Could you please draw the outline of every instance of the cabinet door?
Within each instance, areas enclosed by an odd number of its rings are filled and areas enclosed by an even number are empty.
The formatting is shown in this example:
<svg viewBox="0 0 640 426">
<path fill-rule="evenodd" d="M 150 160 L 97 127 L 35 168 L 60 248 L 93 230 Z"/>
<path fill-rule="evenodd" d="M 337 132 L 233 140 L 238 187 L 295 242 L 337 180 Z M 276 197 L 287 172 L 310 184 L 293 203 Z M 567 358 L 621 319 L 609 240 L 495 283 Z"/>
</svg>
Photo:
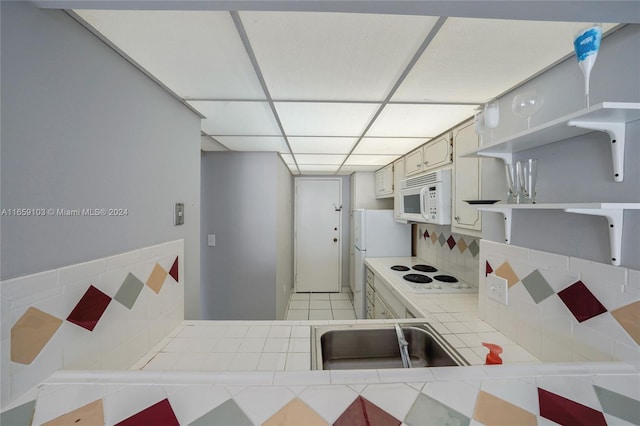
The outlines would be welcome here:
<svg viewBox="0 0 640 426">
<path fill-rule="evenodd" d="M 373 318 L 376 319 L 387 319 L 388 311 L 388 309 L 382 300 L 382 298 L 381 300 L 377 294 L 374 297 Z"/>
<path fill-rule="evenodd" d="M 375 172 L 375 188 L 376 198 L 391 198 L 393 195 L 393 163 L 392 163 Z"/>
<path fill-rule="evenodd" d="M 452 162 L 452 146 L 448 135 L 424 146 L 423 159 L 423 170 L 427 170 L 449 164 Z"/>
<path fill-rule="evenodd" d="M 404 157 L 394 162 L 394 217 L 399 220 L 401 214 L 400 205 L 400 182 L 405 179 L 405 161 Z"/>
<path fill-rule="evenodd" d="M 462 158 L 457 155 L 465 153 L 478 148 L 478 136 L 475 132 L 472 120 L 454 131 L 454 143 L 456 155 L 455 161 L 454 182 L 454 201 L 452 211 L 453 218 L 452 223 L 455 227 L 471 230 L 481 231 L 481 213 L 473 206 L 463 201 L 466 200 L 476 200 L 481 199 L 481 186 L 480 163 L 479 157 L 467 158 Z"/>
<path fill-rule="evenodd" d="M 423 152 L 422 147 L 420 147 L 405 156 L 405 166 L 406 176 L 410 176 L 419 173 L 423 170 Z"/>
</svg>

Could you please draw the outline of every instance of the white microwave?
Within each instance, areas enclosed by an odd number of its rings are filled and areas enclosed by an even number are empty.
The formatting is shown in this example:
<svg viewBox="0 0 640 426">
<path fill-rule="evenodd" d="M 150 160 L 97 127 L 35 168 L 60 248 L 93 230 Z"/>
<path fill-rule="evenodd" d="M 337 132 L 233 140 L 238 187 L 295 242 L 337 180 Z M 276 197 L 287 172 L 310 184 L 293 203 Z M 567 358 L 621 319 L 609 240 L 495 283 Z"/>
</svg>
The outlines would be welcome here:
<svg viewBox="0 0 640 426">
<path fill-rule="evenodd" d="M 400 182 L 400 218 L 407 221 L 445 225 L 451 224 L 451 169 L 444 169 L 418 176 L 409 178 Z"/>
</svg>

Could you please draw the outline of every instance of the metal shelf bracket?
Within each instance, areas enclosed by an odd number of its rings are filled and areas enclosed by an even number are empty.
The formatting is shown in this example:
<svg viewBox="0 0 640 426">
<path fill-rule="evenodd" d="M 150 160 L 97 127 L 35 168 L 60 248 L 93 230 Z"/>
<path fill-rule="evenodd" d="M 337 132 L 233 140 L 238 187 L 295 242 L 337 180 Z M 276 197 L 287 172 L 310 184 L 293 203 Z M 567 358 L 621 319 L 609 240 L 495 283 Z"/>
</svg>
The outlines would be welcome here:
<svg viewBox="0 0 640 426">
<path fill-rule="evenodd" d="M 624 210 L 620 209 L 591 209 L 569 208 L 564 210 L 564 212 L 588 215 L 601 216 L 607 219 L 609 227 L 609 232 L 611 260 L 611 264 L 619 266 L 620 262 L 622 243 L 623 222 Z"/>
<path fill-rule="evenodd" d="M 610 122 L 598 122 L 573 120 L 566 123 L 568 126 L 581 128 L 598 131 L 605 132 L 609 135 L 611 145 L 614 180 L 616 182 L 623 182 L 624 162 L 625 134 L 626 134 L 626 123 Z"/>
</svg>

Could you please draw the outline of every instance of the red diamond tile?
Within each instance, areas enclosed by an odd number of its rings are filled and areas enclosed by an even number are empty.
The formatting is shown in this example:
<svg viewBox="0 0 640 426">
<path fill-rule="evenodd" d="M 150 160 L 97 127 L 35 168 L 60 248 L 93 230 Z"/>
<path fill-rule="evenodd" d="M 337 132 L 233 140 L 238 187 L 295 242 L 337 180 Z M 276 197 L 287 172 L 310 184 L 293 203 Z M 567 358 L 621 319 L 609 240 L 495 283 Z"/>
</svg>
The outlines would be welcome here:
<svg viewBox="0 0 640 426">
<path fill-rule="evenodd" d="M 178 267 L 178 258 L 177 256 L 169 272 L 169 275 L 177 282 L 179 282 Z"/>
<path fill-rule="evenodd" d="M 456 242 L 453 236 L 449 236 L 448 240 L 447 238 L 447 243 L 450 249 L 454 249 L 453 248 L 456 244 Z"/>
<path fill-rule="evenodd" d="M 538 392 L 540 412 L 541 416 L 562 425 L 583 426 L 607 426 L 603 413 L 601 412 L 540 388 L 538 388 Z"/>
<path fill-rule="evenodd" d="M 494 271 L 492 267 L 491 266 L 488 261 L 486 261 L 485 276 L 485 277 L 487 276 Z"/>
<path fill-rule="evenodd" d="M 427 229 L 426 228 L 423 234 L 423 237 L 425 240 L 430 237 L 430 236 Z"/>
<path fill-rule="evenodd" d="M 608 311 L 589 290 L 582 281 L 577 281 L 577 282 L 557 293 L 558 295 L 577 320 L 578 322 L 582 322 Z"/>
<path fill-rule="evenodd" d="M 94 329 L 112 299 L 108 296 L 98 289 L 91 285 L 78 303 L 69 315 L 67 321 L 71 322 L 90 331 Z"/>
<path fill-rule="evenodd" d="M 179 426 L 179 423 L 171 406 L 167 398 L 130 417 L 116 424 L 119 426 L 175 426 Z"/>
<path fill-rule="evenodd" d="M 339 416 L 333 426 L 398 426 L 402 423 L 391 415 L 366 399 L 360 396 Z"/>
</svg>

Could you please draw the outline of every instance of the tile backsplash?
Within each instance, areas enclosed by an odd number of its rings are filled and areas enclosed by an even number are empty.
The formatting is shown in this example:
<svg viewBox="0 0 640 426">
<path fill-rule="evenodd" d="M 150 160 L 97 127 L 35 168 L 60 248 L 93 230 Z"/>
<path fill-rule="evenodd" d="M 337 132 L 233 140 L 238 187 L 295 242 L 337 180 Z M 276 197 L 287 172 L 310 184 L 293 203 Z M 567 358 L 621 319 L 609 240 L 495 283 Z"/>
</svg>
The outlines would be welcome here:
<svg viewBox="0 0 640 426">
<path fill-rule="evenodd" d="M 479 239 L 469 236 L 451 233 L 450 227 L 446 226 L 430 225 L 421 224 L 414 227 L 417 232 L 415 240 L 417 243 L 417 250 L 416 255 L 431 264 L 443 270 L 447 271 L 473 285 L 478 285 L 479 252 L 480 250 Z"/>
<path fill-rule="evenodd" d="M 479 317 L 516 342 L 543 362 L 584 361 L 625 361 L 640 367 L 640 271 L 590 261 L 482 240 L 480 244 L 479 305 Z M 506 279 L 508 290 L 508 305 L 503 305 L 488 297 L 487 278 L 490 274 Z"/>
<path fill-rule="evenodd" d="M 127 369 L 159 342 L 184 319 L 183 255 L 184 251 L 183 239 L 169 242 L 79 264 L 7 280 L 0 282 L 1 322 L 1 355 L 2 407 L 14 400 L 60 369 Z"/>
</svg>

